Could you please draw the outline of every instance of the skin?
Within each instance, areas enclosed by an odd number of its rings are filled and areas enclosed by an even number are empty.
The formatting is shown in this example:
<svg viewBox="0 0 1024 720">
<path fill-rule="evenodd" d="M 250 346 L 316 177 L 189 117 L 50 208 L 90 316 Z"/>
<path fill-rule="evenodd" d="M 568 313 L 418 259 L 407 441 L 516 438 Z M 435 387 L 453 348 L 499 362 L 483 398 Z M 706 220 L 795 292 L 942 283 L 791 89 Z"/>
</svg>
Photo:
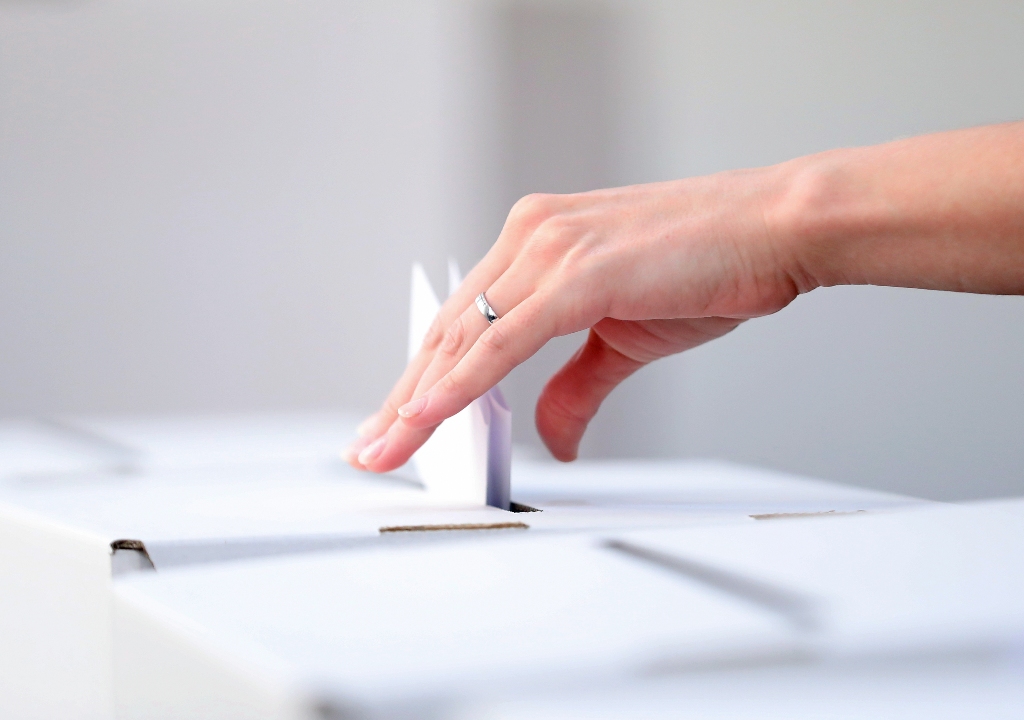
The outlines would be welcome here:
<svg viewBox="0 0 1024 720">
<path fill-rule="evenodd" d="M 530 195 L 513 206 L 497 242 L 443 306 L 423 344 L 380 409 L 360 426 L 360 436 L 344 455 L 353 466 L 383 473 L 402 465 L 442 421 L 464 408 L 554 337 L 590 328 L 585 344 L 545 386 L 537 403 L 536 420 L 541 437 L 557 460 L 573 460 L 587 425 L 613 387 L 646 364 L 724 335 L 744 321 L 779 311 L 799 295 L 825 285 L 868 284 L 995 294 L 1024 294 L 1024 121 L 919 137 L 876 146 L 831 151 L 764 168 L 569 195 Z M 490 326 L 472 301 L 482 290 L 501 318 Z"/>
</svg>

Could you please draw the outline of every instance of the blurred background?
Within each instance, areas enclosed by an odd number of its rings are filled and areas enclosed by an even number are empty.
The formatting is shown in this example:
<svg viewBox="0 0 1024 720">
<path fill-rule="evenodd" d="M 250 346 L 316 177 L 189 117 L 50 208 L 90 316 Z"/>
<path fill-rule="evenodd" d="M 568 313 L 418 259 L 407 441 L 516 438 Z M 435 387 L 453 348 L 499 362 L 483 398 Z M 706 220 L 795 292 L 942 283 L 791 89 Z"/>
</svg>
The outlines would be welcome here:
<svg viewBox="0 0 1024 720">
<path fill-rule="evenodd" d="M 1024 3 L 981 0 L 934 2 L 759 0 L 706 2 L 425 0 L 417 2 L 320 0 L 16 0 L 0 3 L 0 416 L 112 413 L 192 413 L 339 408 L 374 409 L 403 367 L 410 264 L 421 260 L 440 289 L 449 255 L 468 270 L 492 244 L 512 203 L 527 192 L 568 192 L 769 164 L 815 151 L 1024 117 Z M 942 500 L 1024 494 L 1024 299 L 863 287 L 816 290 L 776 315 L 746 324 L 716 343 L 648 367 L 612 394 L 583 444 L 584 457 L 716 457 Z M 516 441 L 542 454 L 533 426 L 533 404 L 543 383 L 582 340 L 559 338 L 502 383 L 514 409 Z"/>
</svg>

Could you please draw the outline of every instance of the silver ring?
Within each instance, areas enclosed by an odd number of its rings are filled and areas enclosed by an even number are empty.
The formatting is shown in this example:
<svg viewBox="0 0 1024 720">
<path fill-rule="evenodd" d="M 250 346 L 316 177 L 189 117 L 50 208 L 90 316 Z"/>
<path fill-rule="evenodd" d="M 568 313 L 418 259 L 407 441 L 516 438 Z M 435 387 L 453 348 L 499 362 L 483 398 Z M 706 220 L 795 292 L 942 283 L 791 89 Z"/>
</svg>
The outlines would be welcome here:
<svg viewBox="0 0 1024 720">
<path fill-rule="evenodd" d="M 490 325 L 500 318 L 489 304 L 483 292 L 481 292 L 476 298 L 475 303 L 479 310 L 487 320 Z"/>
</svg>

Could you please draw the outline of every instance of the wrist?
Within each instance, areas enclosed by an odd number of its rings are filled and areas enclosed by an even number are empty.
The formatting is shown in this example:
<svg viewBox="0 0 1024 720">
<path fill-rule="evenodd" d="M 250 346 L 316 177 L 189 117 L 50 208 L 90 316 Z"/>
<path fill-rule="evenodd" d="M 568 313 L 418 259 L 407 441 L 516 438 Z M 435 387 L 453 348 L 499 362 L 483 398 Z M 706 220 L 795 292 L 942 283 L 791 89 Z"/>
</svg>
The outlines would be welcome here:
<svg viewBox="0 0 1024 720">
<path fill-rule="evenodd" d="M 774 166 L 776 189 L 765 208 L 765 222 L 772 240 L 782 249 L 782 256 L 788 259 L 787 269 L 797 290 L 802 294 L 817 287 L 856 283 L 854 238 L 862 233 L 872 214 L 865 188 L 859 186 L 852 170 L 852 150 L 833 150 L 799 158 Z"/>
<path fill-rule="evenodd" d="M 880 145 L 831 151 L 801 158 L 768 169 L 773 179 L 765 184 L 762 207 L 772 246 L 800 293 L 819 286 L 866 284 L 988 293 L 1024 293 L 1024 201 L 1024 175 L 1019 158 L 1024 157 L 1024 127 L 1019 123 L 923 136 Z"/>
</svg>

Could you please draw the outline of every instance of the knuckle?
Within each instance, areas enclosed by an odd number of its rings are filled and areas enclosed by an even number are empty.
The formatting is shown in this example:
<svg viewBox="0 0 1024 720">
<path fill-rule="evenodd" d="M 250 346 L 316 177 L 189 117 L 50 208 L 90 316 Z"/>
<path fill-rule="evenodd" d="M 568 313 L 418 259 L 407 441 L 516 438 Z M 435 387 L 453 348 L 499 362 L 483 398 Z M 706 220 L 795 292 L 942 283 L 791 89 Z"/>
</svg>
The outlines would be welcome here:
<svg viewBox="0 0 1024 720">
<path fill-rule="evenodd" d="M 462 379 L 458 372 L 454 370 L 444 376 L 438 383 L 438 389 L 441 395 L 446 397 L 453 398 L 458 401 L 464 396 Z"/>
<path fill-rule="evenodd" d="M 532 235 L 528 244 L 528 251 L 544 263 L 549 265 L 562 261 L 566 255 L 573 250 L 579 235 L 579 229 L 573 221 L 562 215 L 555 215 L 543 221 Z"/>
<path fill-rule="evenodd" d="M 382 407 L 381 412 L 389 416 L 397 415 L 397 410 L 404 402 L 397 397 L 389 396 L 385 401 Z"/>
<path fill-rule="evenodd" d="M 509 215 L 510 219 L 521 220 L 537 219 L 550 214 L 554 204 L 553 195 L 538 193 L 534 193 L 525 196 L 518 200 L 513 206 Z"/>
<path fill-rule="evenodd" d="M 489 327 L 480 337 L 478 341 L 484 351 L 493 354 L 503 354 L 508 348 L 510 343 L 510 339 L 507 328 L 499 322 Z"/>
<path fill-rule="evenodd" d="M 581 424 L 586 425 L 592 417 L 594 413 L 588 413 L 585 409 L 575 406 L 563 395 L 559 393 L 550 392 L 543 395 L 543 405 L 546 412 L 563 420 L 576 424 Z"/>
<path fill-rule="evenodd" d="M 439 347 L 439 352 L 450 355 L 456 354 L 463 345 L 465 334 L 462 318 L 460 316 L 452 323 L 444 334 L 443 339 Z"/>
</svg>

